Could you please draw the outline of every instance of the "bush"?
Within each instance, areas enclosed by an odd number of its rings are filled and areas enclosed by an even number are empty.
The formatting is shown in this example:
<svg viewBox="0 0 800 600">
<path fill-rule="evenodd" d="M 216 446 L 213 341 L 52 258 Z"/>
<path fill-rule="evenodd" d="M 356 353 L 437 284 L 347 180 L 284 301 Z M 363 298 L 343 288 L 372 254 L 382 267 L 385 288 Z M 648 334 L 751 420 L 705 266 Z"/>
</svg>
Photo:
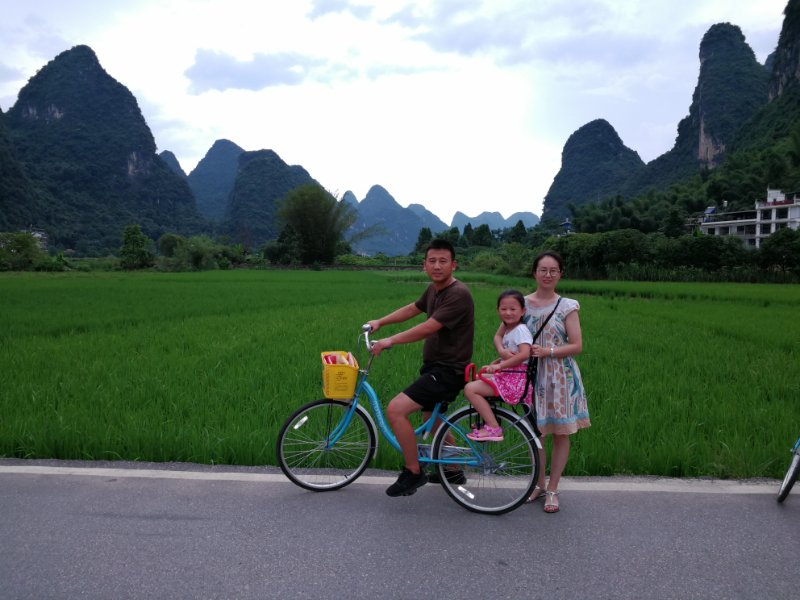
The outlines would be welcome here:
<svg viewBox="0 0 800 600">
<path fill-rule="evenodd" d="M 153 244 L 151 240 L 143 233 L 139 224 L 133 224 L 126 226 L 123 235 L 123 241 L 120 251 L 120 264 L 123 269 L 129 270 L 142 269 L 153 266 L 155 259 L 154 255 L 150 248 Z"/>
<path fill-rule="evenodd" d="M 158 248 L 161 255 L 168 258 L 175 256 L 175 255 L 178 250 L 186 245 L 186 239 L 179 235 L 172 233 L 165 233 L 158 239 Z"/>
<path fill-rule="evenodd" d="M 0 271 L 52 270 L 56 269 L 37 269 L 37 266 L 45 265 L 51 261 L 50 257 L 43 251 L 35 237 L 29 232 L 16 232 L 14 233 L 0 233 Z"/>
<path fill-rule="evenodd" d="M 511 275 L 512 273 L 507 261 L 497 254 L 490 252 L 481 252 L 470 261 L 469 268 L 473 270 L 503 275 Z"/>
<path fill-rule="evenodd" d="M 520 243 L 510 243 L 503 246 L 501 250 L 501 255 L 505 260 L 511 274 L 518 276 L 530 276 L 534 256 L 534 252 Z"/>
</svg>

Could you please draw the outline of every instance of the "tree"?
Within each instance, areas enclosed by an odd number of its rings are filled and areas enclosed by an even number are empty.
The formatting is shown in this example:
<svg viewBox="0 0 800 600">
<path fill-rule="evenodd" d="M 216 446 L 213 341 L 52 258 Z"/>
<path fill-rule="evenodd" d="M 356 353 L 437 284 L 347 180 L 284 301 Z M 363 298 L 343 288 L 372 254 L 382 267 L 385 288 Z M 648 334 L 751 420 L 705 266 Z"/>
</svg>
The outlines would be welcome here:
<svg viewBox="0 0 800 600">
<path fill-rule="evenodd" d="M 528 231 L 525 242 L 529 247 L 538 248 L 544 246 L 551 237 L 561 234 L 563 230 L 557 220 L 550 218 L 546 218 L 538 223 Z"/>
<path fill-rule="evenodd" d="M 637 230 L 631 229 L 623 229 L 608 232 L 601 235 L 601 251 L 605 265 L 609 266 L 626 264 L 630 262 L 634 262 L 641 257 L 646 256 L 646 235 Z"/>
<path fill-rule="evenodd" d="M 483 224 L 475 228 L 472 235 L 471 244 L 477 246 L 484 246 L 488 247 L 492 246 L 493 238 L 491 231 L 488 224 Z"/>
<path fill-rule="evenodd" d="M 42 251 L 35 237 L 30 232 L 16 232 L 14 233 L 0 233 L 0 271 L 9 270 L 20 271 L 33 269 L 48 258 L 46 253 Z"/>
<path fill-rule="evenodd" d="M 783 272 L 790 271 L 800 274 L 800 231 L 793 230 L 787 227 L 779 230 L 762 241 L 759 251 L 759 260 L 764 268 L 779 267 Z"/>
<path fill-rule="evenodd" d="M 501 247 L 501 254 L 505 259 L 508 265 L 511 274 L 519 276 L 529 276 L 531 273 L 531 268 L 533 260 L 533 252 L 522 243 L 512 242 Z"/>
<path fill-rule="evenodd" d="M 455 246 L 458 246 L 461 235 L 459 231 L 458 227 L 451 227 L 450 229 L 439 233 L 436 237 L 439 239 L 444 239 L 448 241 Z"/>
<path fill-rule="evenodd" d="M 676 206 L 670 209 L 666 222 L 665 221 L 663 228 L 663 232 L 666 237 L 677 238 L 686 233 L 685 220 L 681 215 L 679 210 Z"/>
<path fill-rule="evenodd" d="M 151 267 L 154 263 L 154 256 L 149 247 L 153 242 L 143 233 L 139 224 L 132 224 L 125 227 L 123 234 L 123 242 L 120 251 L 120 264 L 124 269 L 131 270 Z"/>
<path fill-rule="evenodd" d="M 464 227 L 462 236 L 465 241 L 467 245 L 471 245 L 473 243 L 473 239 L 474 229 L 469 221 Z"/>
<path fill-rule="evenodd" d="M 790 163 L 792 167 L 800 167 L 800 122 L 793 129 L 790 138 L 790 143 L 787 155 Z"/>
<path fill-rule="evenodd" d="M 416 244 L 414 250 L 415 253 L 419 253 L 424 252 L 427 247 L 433 238 L 432 230 L 428 227 L 424 227 L 420 229 L 420 230 Z"/>
<path fill-rule="evenodd" d="M 339 201 L 333 196 L 317 184 L 305 184 L 290 191 L 278 214 L 284 227 L 290 227 L 300 243 L 300 259 L 303 264 L 323 263 L 330 264 L 334 261 L 338 244 L 344 239 L 345 232 L 355 223 L 357 216 L 353 207 L 343 201 Z"/>
<path fill-rule="evenodd" d="M 510 231 L 508 237 L 510 242 L 519 243 L 524 242 L 526 235 L 527 231 L 524 224 L 521 218 Z"/>
<path fill-rule="evenodd" d="M 270 241 L 263 247 L 263 257 L 273 264 L 288 265 L 299 264 L 301 260 L 303 241 L 300 235 L 299 236 L 289 224 L 283 227 L 277 240 Z"/>
<path fill-rule="evenodd" d="M 221 252 L 217 244 L 207 236 L 201 235 L 199 236 L 193 236 L 188 239 L 185 245 L 178 248 L 176 255 L 182 263 L 187 265 L 193 270 L 213 270 L 219 267 L 217 259 Z"/>
<path fill-rule="evenodd" d="M 552 249 L 560 253 L 565 261 L 564 268 L 571 278 L 597 278 L 606 276 L 604 234 L 595 234 L 578 233 L 574 234 L 549 238 L 542 244 L 544 248 Z"/>
<path fill-rule="evenodd" d="M 173 257 L 176 253 L 176 251 L 186 245 L 186 239 L 179 235 L 172 233 L 164 233 L 159 239 L 157 244 L 160 254 L 165 257 Z"/>
</svg>

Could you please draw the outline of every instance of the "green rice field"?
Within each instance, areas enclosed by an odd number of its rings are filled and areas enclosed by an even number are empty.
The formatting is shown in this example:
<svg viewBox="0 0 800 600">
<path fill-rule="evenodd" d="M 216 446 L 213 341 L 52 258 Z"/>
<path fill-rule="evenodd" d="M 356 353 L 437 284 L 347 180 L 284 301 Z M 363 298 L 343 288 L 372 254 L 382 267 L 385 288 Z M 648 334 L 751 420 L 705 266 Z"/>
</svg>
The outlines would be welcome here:
<svg viewBox="0 0 800 600">
<path fill-rule="evenodd" d="M 320 351 L 355 350 L 359 326 L 417 298 L 427 281 L 422 271 L 381 272 L 236 270 L 196 273 L 134 273 L 0 274 L 0 457 L 275 465 L 275 439 L 282 421 L 299 405 L 322 396 Z M 682 477 L 706 476 L 727 478 L 782 477 L 789 460 L 788 450 L 800 432 L 800 286 L 582 281 L 563 280 L 559 291 L 580 301 L 585 351 L 578 359 L 589 396 L 592 427 L 575 435 L 567 475 L 647 474 Z M 496 294 L 509 287 L 531 292 L 531 280 L 458 272 L 475 294 L 477 319 L 474 362 L 484 364 L 493 358 L 491 339 L 498 323 L 495 311 Z M 421 344 L 394 347 L 374 362 L 370 380 L 385 402 L 412 380 L 419 366 Z M 393 469 L 400 465 L 399 456 L 383 443 L 375 467 Z"/>
</svg>

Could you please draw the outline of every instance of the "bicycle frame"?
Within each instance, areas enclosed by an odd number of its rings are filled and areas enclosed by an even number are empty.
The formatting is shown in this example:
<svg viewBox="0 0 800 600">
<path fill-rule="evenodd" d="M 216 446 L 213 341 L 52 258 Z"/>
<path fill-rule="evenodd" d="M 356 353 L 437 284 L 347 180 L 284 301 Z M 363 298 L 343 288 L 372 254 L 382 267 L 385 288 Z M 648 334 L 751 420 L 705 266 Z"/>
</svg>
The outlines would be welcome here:
<svg viewBox="0 0 800 600">
<path fill-rule="evenodd" d="M 469 439 L 468 434 L 481 418 L 472 406 L 456 406 L 446 414 L 442 403 L 434 406 L 421 425 L 413 426 L 417 456 L 421 465 L 435 465 L 433 474 L 438 476 L 445 493 L 467 510 L 485 514 L 503 514 L 522 505 L 534 489 L 540 473 L 542 444 L 530 421 L 530 409 L 524 403 L 517 406 L 529 409 L 522 412 L 500 405 L 492 408 L 506 432 L 502 443 L 488 444 Z M 347 486 L 364 473 L 378 448 L 381 437 L 398 452 L 402 450 L 374 388 L 367 381 L 375 355 L 364 356 L 360 346 L 362 337 L 368 351 L 372 349 L 369 338 L 370 327 L 363 326 L 357 351 L 364 359 L 356 369 L 329 371 L 329 376 L 344 372 L 343 381 L 353 386 L 352 396 L 344 398 L 322 398 L 299 407 L 284 422 L 278 435 L 276 451 L 280 468 L 292 483 L 311 491 L 333 491 Z M 325 383 L 325 394 L 331 387 Z"/>
<path fill-rule="evenodd" d="M 366 395 L 377 430 L 396 451 L 400 452 L 401 448 L 397 439 L 386 420 L 378 395 L 367 380 L 369 367 L 360 370 L 353 398 L 349 401 L 350 407 L 342 419 L 336 426 L 329 437 L 326 446 L 329 448 L 334 446 L 348 428 L 359 403 L 359 398 L 362 394 Z M 415 429 L 416 436 L 426 438 L 432 433 L 437 420 L 450 424 L 446 417 L 441 411 L 440 404 L 437 404 L 428 419 Z M 466 458 L 443 458 L 436 460 L 430 457 L 430 444 L 419 444 L 419 462 L 424 463 L 469 464 L 478 464 L 474 459 L 470 461 Z M 457 425 L 450 425 L 458 429 Z M 368 364 L 371 364 L 371 357 Z M 475 450 L 474 445 L 471 450 Z"/>
<path fill-rule="evenodd" d="M 385 415 L 378 396 L 374 389 L 367 380 L 374 355 L 370 355 L 365 367 L 360 368 L 358 378 L 353 397 L 349 400 L 350 408 L 328 437 L 326 447 L 330 448 L 334 446 L 347 429 L 358 406 L 359 398 L 362 394 L 366 395 L 371 410 L 372 416 L 379 432 L 396 451 L 401 452 L 401 448 L 397 439 L 386 420 Z M 462 452 L 454 452 L 458 457 L 441 458 L 435 459 L 430 456 L 430 444 L 418 444 L 418 459 L 420 463 L 437 464 L 457 464 L 475 466 L 479 463 L 474 456 L 480 456 L 481 452 L 479 445 L 473 444 L 464 434 L 464 441 L 469 444 L 471 458 Z M 450 422 L 445 414 L 441 412 L 441 404 L 437 402 L 429 418 L 414 430 L 416 436 L 425 439 L 433 433 L 438 419 L 463 433 L 467 434 L 459 426 Z M 370 348 L 369 331 L 365 329 L 362 334 L 368 351 Z M 529 428 L 538 442 L 538 437 L 533 430 Z M 524 414 L 519 420 L 524 420 Z"/>
</svg>

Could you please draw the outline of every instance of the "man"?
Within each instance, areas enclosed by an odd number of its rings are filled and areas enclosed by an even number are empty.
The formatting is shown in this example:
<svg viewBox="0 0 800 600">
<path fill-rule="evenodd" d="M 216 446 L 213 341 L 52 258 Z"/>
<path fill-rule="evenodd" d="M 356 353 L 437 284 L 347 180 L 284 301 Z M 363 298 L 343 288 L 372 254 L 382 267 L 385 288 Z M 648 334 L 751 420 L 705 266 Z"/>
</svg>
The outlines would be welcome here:
<svg viewBox="0 0 800 600">
<path fill-rule="evenodd" d="M 455 399 L 465 385 L 464 371 L 472 356 L 474 331 L 474 303 L 468 288 L 452 276 L 456 268 L 455 252 L 452 244 L 445 240 L 435 239 L 426 249 L 423 267 L 431 282 L 419 299 L 377 320 L 368 322 L 374 332 L 384 325 L 404 322 L 424 312 L 428 318 L 422 323 L 378 341 L 372 346 L 372 353 L 377 356 L 384 350 L 394 345 L 425 340 L 422 353 L 423 363 L 419 378 L 390 401 L 386 411 L 388 421 L 401 447 L 405 465 L 396 482 L 385 491 L 390 496 L 411 495 L 429 480 L 418 462 L 417 440 L 409 416 L 420 409 L 429 414 L 438 401 L 445 405 Z M 463 473 L 458 472 L 457 477 L 463 477 Z"/>
</svg>

